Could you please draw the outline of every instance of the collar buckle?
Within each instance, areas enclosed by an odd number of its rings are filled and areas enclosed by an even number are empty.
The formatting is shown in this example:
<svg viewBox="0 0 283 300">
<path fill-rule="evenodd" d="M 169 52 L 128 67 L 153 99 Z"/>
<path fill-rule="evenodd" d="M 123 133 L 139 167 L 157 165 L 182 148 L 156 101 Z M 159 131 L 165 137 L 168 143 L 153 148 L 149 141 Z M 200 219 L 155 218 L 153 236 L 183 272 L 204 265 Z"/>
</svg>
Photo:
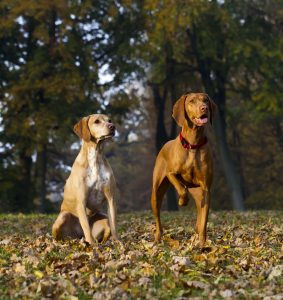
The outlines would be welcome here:
<svg viewBox="0 0 283 300">
<path fill-rule="evenodd" d="M 181 131 L 179 135 L 182 146 L 186 149 L 198 149 L 206 144 L 208 141 L 207 137 L 205 136 L 203 141 L 201 143 L 193 145 L 191 144 L 187 141 L 186 141 L 182 135 Z"/>
</svg>

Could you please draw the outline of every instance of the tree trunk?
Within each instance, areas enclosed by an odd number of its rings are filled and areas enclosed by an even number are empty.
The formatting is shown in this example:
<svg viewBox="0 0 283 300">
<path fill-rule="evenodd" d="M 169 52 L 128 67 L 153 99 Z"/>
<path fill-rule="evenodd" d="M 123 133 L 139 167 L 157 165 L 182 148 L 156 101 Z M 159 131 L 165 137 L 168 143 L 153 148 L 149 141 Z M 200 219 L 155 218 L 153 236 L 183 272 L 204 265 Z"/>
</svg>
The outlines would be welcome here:
<svg viewBox="0 0 283 300">
<path fill-rule="evenodd" d="M 211 93 L 218 106 L 218 111 L 214 119 L 214 125 L 220 156 L 220 160 L 229 189 L 231 191 L 231 195 L 233 208 L 239 211 L 244 211 L 244 196 L 243 189 L 241 185 L 240 179 L 237 173 L 232 159 L 230 150 L 227 142 L 226 127 L 225 113 L 226 103 L 226 95 L 224 83 L 219 77 L 217 84 L 217 92 L 213 93 L 212 91 Z M 211 86 L 206 88 L 211 90 Z"/>
<path fill-rule="evenodd" d="M 202 57 L 199 50 L 199 43 L 196 26 L 193 24 L 191 29 L 187 28 L 187 34 L 190 40 L 192 47 L 204 88 L 207 93 L 216 103 L 218 107 L 218 112 L 214 119 L 215 129 L 220 156 L 221 163 L 227 183 L 231 193 L 232 202 L 234 209 L 241 211 L 244 210 L 244 202 L 243 191 L 233 163 L 227 141 L 226 130 L 226 121 L 225 117 L 226 105 L 226 94 L 225 85 L 226 75 L 228 71 L 228 65 L 218 66 L 218 70 L 211 70 L 211 61 L 207 58 Z M 212 80 L 211 74 L 214 73 L 215 79 Z M 218 53 L 221 58 L 224 53 Z"/>
<path fill-rule="evenodd" d="M 177 101 L 176 88 L 174 83 L 172 83 L 170 88 L 171 102 L 171 114 L 173 111 L 173 107 L 176 101 Z M 171 124 L 170 135 L 170 139 L 174 139 L 176 136 L 177 130 L 177 126 L 175 121 L 172 117 L 171 119 Z"/>
<path fill-rule="evenodd" d="M 217 114 L 214 119 L 216 138 L 217 136 L 217 143 L 219 150 L 221 164 L 224 172 L 225 177 L 231 193 L 233 208 L 239 211 L 244 211 L 244 202 L 242 188 L 239 181 L 233 162 L 231 158 L 229 149 L 227 144 L 225 131 L 223 129 L 224 127 L 221 121 L 221 118 L 219 114 Z"/>
<path fill-rule="evenodd" d="M 168 141 L 168 137 L 165 126 L 164 121 L 164 114 L 166 99 L 167 93 L 167 89 L 165 88 L 163 92 L 163 95 L 161 97 L 159 87 L 155 84 L 151 84 L 152 89 L 154 98 L 154 103 L 155 105 L 157 118 L 156 119 L 156 127 L 155 144 L 157 153 L 158 153 L 166 141 Z"/>
<path fill-rule="evenodd" d="M 37 179 L 36 177 L 37 183 L 37 191 L 39 202 L 39 210 L 41 213 L 45 213 L 47 208 L 46 197 L 46 181 L 47 161 L 47 145 L 43 144 L 37 154 Z"/>
<path fill-rule="evenodd" d="M 167 207 L 168 211 L 178 211 L 179 207 L 178 208 L 177 195 L 175 189 L 171 184 L 167 192 Z M 171 113 L 173 110 L 173 105 L 175 104 L 176 98 L 176 92 L 175 85 L 176 84 L 172 83 L 170 88 L 171 106 Z M 174 139 L 176 136 L 176 122 L 171 118 L 170 138 L 170 139 Z"/>
<path fill-rule="evenodd" d="M 158 85 L 154 84 L 150 84 L 150 85 L 152 89 L 154 98 L 154 102 L 156 110 L 157 119 L 156 126 L 156 134 L 155 139 L 156 151 L 157 155 L 158 153 L 164 144 L 169 140 L 164 121 L 164 116 L 166 99 L 167 95 L 167 90 L 165 87 L 162 97 Z M 178 210 L 178 207 L 176 194 L 175 189 L 171 186 L 170 186 L 166 194 L 167 203 L 167 207 L 168 211 L 174 211 Z M 172 130 L 171 133 L 172 135 Z"/>
<path fill-rule="evenodd" d="M 243 168 L 242 158 L 241 147 L 241 139 L 239 131 L 235 126 L 232 130 L 233 142 L 233 148 L 239 150 L 235 151 L 235 157 L 234 161 L 236 166 L 236 171 L 239 175 L 239 180 L 241 188 L 242 186 L 243 198 L 245 199 L 247 195 L 246 190 L 245 177 L 244 179 Z"/>
<path fill-rule="evenodd" d="M 16 188 L 17 192 L 16 193 L 16 197 L 15 210 L 18 211 L 24 212 L 28 212 L 32 211 L 33 207 L 32 194 L 31 175 L 32 161 L 31 157 L 25 154 L 25 150 L 22 150 L 19 155 L 21 170 L 21 174 L 19 180 L 18 186 Z"/>
<path fill-rule="evenodd" d="M 274 133 L 277 139 L 277 141 L 283 153 L 283 131 L 280 122 L 280 118 L 276 117 L 274 117 L 268 122 L 270 122 L 273 128 Z"/>
</svg>

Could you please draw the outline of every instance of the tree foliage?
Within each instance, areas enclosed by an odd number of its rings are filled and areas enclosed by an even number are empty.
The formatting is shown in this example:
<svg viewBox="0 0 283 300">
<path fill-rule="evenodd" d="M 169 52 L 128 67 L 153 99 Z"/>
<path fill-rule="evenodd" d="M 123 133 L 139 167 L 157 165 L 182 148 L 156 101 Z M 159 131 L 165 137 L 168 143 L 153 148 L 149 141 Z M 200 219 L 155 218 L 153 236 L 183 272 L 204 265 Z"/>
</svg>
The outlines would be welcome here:
<svg viewBox="0 0 283 300">
<path fill-rule="evenodd" d="M 119 136 L 107 151 L 120 187 L 121 208 L 126 209 L 148 208 L 152 165 L 155 157 L 153 146 L 158 151 L 167 140 L 175 137 L 177 133 L 176 125 L 171 117 L 172 106 L 179 96 L 189 91 L 205 91 L 217 102 L 219 111 L 215 124 L 215 137 L 209 137 L 215 152 L 215 170 L 213 205 L 218 208 L 245 207 L 253 208 L 268 207 L 268 198 L 272 196 L 273 207 L 282 207 L 280 200 L 283 194 L 281 177 L 283 141 L 282 86 L 282 5 L 280 1 L 177 1 L 166 0 L 74 1 L 26 1 L 2 0 L 0 6 L 0 84 L 1 110 L 0 193 L 2 210 L 48 210 L 48 200 L 54 192 L 58 195 L 61 191 L 70 166 L 78 149 L 71 131 L 74 124 L 80 117 L 95 112 L 108 112 L 119 125 Z M 235 202 L 236 196 L 246 199 L 240 206 Z M 137 193 L 139 201 L 132 201 L 133 190 Z M 169 208 L 176 208 L 173 201 L 169 201 Z M 146 172 L 143 172 L 143 161 L 147 162 Z"/>
<path fill-rule="evenodd" d="M 127 3 L 110 1 L 85 1 L 81 2 L 60 0 L 55 2 L 37 1 L 1 1 L 1 53 L 4 78 L 1 82 L 2 138 L 4 169 L 15 170 L 11 172 L 13 177 L 3 177 L 3 198 L 7 201 L 14 201 L 15 209 L 32 209 L 36 204 L 44 212 L 47 208 L 45 204 L 48 191 L 52 186 L 54 171 L 49 169 L 52 161 L 58 164 L 65 159 L 61 156 L 74 139 L 70 137 L 70 131 L 75 122 L 81 117 L 99 111 L 112 111 L 122 119 L 123 114 L 129 110 L 131 102 L 118 102 L 117 97 L 111 106 L 103 94 L 110 88 L 101 82 L 99 72 L 103 66 L 109 64 L 115 75 L 111 87 L 119 86 L 132 67 L 127 61 L 125 50 L 129 40 L 135 35 L 136 28 L 131 29 L 131 25 L 134 21 L 135 15 L 127 10 Z M 123 28 L 128 27 L 127 33 L 118 31 L 117 24 Z M 119 54 L 124 48 L 124 56 Z"/>
<path fill-rule="evenodd" d="M 167 139 L 166 130 L 166 123 L 171 114 L 171 108 L 165 105 L 166 99 L 174 103 L 178 96 L 188 91 L 206 91 L 218 105 L 218 114 L 215 120 L 216 143 L 215 148 L 217 160 L 222 165 L 221 170 L 217 164 L 217 175 L 225 176 L 226 183 L 216 178 L 217 183 L 227 185 L 231 195 L 227 195 L 224 189 L 217 190 L 216 194 L 223 194 L 223 197 L 231 199 L 234 207 L 240 209 L 244 208 L 243 197 L 249 198 L 248 179 L 245 172 L 248 168 L 244 165 L 247 144 L 241 145 L 243 140 L 248 141 L 242 135 L 242 127 L 254 123 L 267 125 L 266 132 L 270 132 L 267 124 L 271 121 L 278 135 L 277 140 L 281 145 L 282 121 L 282 100 L 280 96 L 282 89 L 280 79 L 282 75 L 282 25 L 280 21 L 282 14 L 282 5 L 276 1 L 242 1 L 238 3 L 231 1 L 166 1 L 146 1 L 146 32 L 148 37 L 144 47 L 151 50 L 143 56 L 149 67 L 148 77 L 153 88 L 153 97 L 157 110 L 157 135 L 164 136 L 163 141 Z M 269 166 L 278 170 L 275 164 Z"/>
</svg>

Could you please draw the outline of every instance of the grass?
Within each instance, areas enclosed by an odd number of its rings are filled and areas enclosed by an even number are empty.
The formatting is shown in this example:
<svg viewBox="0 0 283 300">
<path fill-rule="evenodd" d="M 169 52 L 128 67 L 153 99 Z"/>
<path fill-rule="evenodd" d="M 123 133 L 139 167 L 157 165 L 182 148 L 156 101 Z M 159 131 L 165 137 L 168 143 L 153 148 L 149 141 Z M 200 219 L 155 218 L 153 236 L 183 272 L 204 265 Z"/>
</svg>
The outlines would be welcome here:
<svg viewBox="0 0 283 300">
<path fill-rule="evenodd" d="M 195 213 L 188 211 L 174 213 L 162 212 L 162 220 L 165 230 L 162 243 L 158 245 L 153 244 L 154 223 L 150 212 L 125 214 L 120 214 L 118 220 L 121 242 L 108 241 L 94 246 L 89 246 L 82 240 L 60 242 L 53 240 L 50 233 L 52 223 L 55 219 L 55 215 L 33 215 L 14 214 L 0 215 L 0 299 L 40 299 L 44 298 L 57 299 L 226 299 L 282 299 L 283 251 L 282 211 L 262 211 L 238 213 L 234 212 L 212 212 L 209 218 L 207 247 L 199 250 L 197 238 L 194 233 Z"/>
</svg>

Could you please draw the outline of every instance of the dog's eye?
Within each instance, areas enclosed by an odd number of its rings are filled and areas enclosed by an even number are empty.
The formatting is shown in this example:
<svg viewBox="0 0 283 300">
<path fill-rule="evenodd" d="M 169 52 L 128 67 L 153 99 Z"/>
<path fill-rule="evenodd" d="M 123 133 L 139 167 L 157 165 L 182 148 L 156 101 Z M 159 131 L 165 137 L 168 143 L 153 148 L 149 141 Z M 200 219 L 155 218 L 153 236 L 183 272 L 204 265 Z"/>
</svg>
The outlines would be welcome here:
<svg viewBox="0 0 283 300">
<path fill-rule="evenodd" d="M 99 122 L 100 124 L 100 120 L 98 118 L 97 121 L 96 119 L 94 123 L 98 124 Z"/>
<path fill-rule="evenodd" d="M 109 118 L 108 123 L 112 123 L 112 120 L 110 119 Z"/>
</svg>

